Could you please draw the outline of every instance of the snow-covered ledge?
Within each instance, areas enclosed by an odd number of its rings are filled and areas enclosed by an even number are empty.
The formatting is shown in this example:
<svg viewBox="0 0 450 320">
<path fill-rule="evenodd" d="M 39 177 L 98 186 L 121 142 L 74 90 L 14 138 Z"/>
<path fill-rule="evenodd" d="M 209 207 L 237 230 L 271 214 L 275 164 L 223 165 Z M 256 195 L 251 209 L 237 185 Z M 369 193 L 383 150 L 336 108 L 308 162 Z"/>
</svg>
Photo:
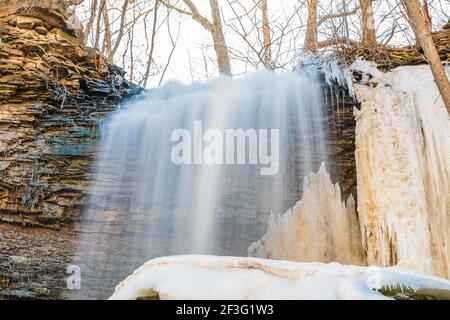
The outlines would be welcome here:
<svg viewBox="0 0 450 320">
<path fill-rule="evenodd" d="M 149 261 L 118 285 L 115 292 L 110 299 L 126 300 L 160 298 L 158 299 L 218 299 L 359 299 L 386 299 L 390 296 L 411 298 L 424 296 L 450 300 L 450 281 L 407 271 L 396 267 L 386 268 L 349 266 L 337 264 L 301 263 L 251 258 L 185 255 L 159 258 Z"/>
</svg>

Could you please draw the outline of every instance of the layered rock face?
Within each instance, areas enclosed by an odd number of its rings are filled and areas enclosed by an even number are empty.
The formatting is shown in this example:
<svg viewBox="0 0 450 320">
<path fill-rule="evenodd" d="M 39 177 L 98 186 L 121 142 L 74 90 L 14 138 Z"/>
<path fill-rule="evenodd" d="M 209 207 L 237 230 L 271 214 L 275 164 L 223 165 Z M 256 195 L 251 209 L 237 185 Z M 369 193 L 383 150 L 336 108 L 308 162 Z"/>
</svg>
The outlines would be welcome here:
<svg viewBox="0 0 450 320">
<path fill-rule="evenodd" d="M 79 216 L 83 197 L 90 180 L 90 165 L 94 152 L 96 128 L 105 115 L 112 111 L 120 100 L 135 93 L 136 89 L 124 81 L 122 72 L 115 67 L 106 65 L 93 51 L 85 48 L 79 40 L 79 31 L 70 23 L 65 3 L 56 1 L 35 1 L 33 6 L 24 1 L 17 5 L 17 1 L 0 1 L 0 5 L 12 14 L 0 18 L 0 176 L 0 221 L 37 225 L 56 225 Z"/>
<path fill-rule="evenodd" d="M 330 175 L 332 183 L 339 183 L 343 201 L 352 196 L 356 199 L 357 193 L 357 177 L 355 159 L 355 133 L 356 121 L 354 115 L 354 110 L 359 109 L 360 105 L 349 93 L 346 88 L 336 85 L 334 86 L 324 86 L 323 90 L 326 107 L 326 117 L 327 139 L 326 137 L 328 159 L 327 160 L 327 169 Z"/>
<path fill-rule="evenodd" d="M 22 1 L 0 0 L 0 232 L 0 298 L 51 298 L 59 296 L 59 288 L 65 288 L 66 269 L 74 252 L 72 222 L 79 219 L 92 175 L 99 123 L 124 99 L 137 93 L 141 90 L 124 80 L 122 71 L 118 68 L 107 64 L 96 54 L 81 43 L 81 30 L 65 1 Z"/>
</svg>

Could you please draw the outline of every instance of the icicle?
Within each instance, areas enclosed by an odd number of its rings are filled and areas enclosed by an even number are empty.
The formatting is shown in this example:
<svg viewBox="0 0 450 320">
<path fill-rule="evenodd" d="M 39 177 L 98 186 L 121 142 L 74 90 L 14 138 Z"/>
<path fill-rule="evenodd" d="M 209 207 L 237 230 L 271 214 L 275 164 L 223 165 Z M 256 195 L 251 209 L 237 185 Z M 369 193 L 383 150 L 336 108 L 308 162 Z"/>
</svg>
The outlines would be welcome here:
<svg viewBox="0 0 450 320">
<path fill-rule="evenodd" d="M 450 278 L 450 258 L 450 124 L 432 76 L 428 66 L 404 67 L 396 69 L 392 73 L 382 74 L 371 65 L 358 62 L 356 67 L 375 76 L 374 80 L 380 84 L 375 88 L 355 84 L 356 95 L 361 103 L 361 110 L 357 114 L 356 143 L 356 157 L 358 180 L 358 210 L 363 232 L 363 242 L 368 244 L 368 263 L 383 266 L 398 264 L 403 267 Z"/>
<path fill-rule="evenodd" d="M 276 225 L 269 222 L 269 229 L 260 241 L 252 244 L 248 250 L 250 255 L 261 258 L 283 259 L 294 261 L 309 261 L 330 262 L 334 261 L 351 264 L 364 264 L 365 262 L 360 240 L 361 238 L 355 210 L 355 203 L 353 197 L 349 198 L 346 203 L 342 202 L 339 184 L 333 185 L 323 163 L 318 173 L 305 177 L 303 189 L 303 198 L 291 209 L 284 214 Z"/>
</svg>

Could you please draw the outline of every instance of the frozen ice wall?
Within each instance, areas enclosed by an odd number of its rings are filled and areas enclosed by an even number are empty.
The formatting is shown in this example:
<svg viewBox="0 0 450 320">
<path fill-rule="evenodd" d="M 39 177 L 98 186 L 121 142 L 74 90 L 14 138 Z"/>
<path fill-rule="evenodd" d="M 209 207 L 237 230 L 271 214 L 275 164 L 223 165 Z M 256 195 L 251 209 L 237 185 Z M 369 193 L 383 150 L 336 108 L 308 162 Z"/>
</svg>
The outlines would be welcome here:
<svg viewBox="0 0 450 320">
<path fill-rule="evenodd" d="M 360 228 L 356 213 L 354 200 L 351 195 L 347 201 L 343 202 L 339 184 L 333 185 L 323 163 L 317 174 L 312 173 L 304 178 L 303 191 L 303 198 L 292 208 L 282 215 L 271 216 L 267 232 L 259 241 L 252 244 L 248 249 L 249 255 L 261 258 L 266 258 L 304 262 L 336 262 L 359 265 L 365 264 L 365 254 L 362 250 Z"/>
<path fill-rule="evenodd" d="M 395 265 L 444 277 L 449 278 L 450 255 L 450 120 L 428 66 L 400 67 L 387 74 L 377 71 L 374 66 L 364 62 L 357 62 L 352 68 L 372 74 L 373 78 L 365 85 L 355 85 L 356 96 L 361 103 L 361 111 L 357 113 L 356 143 L 357 147 L 356 155 L 358 179 L 358 209 L 363 235 L 363 245 L 367 253 L 368 263 L 383 266 Z"/>
</svg>

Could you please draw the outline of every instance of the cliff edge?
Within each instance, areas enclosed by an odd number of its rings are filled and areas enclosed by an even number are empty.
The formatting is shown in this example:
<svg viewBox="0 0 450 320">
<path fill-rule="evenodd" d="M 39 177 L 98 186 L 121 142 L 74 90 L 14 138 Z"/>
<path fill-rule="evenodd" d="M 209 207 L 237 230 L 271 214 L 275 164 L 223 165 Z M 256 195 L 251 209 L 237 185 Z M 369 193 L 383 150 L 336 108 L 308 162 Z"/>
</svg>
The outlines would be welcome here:
<svg viewBox="0 0 450 320">
<path fill-rule="evenodd" d="M 37 0 L 27 1 L 0 0 L 1 11 L 0 16 L 0 299 L 12 299 L 59 298 L 66 287 L 67 267 L 71 263 L 76 245 L 77 224 L 69 223 L 79 220 L 84 201 L 87 197 L 89 185 L 93 175 L 99 125 L 109 113 L 113 111 L 119 103 L 139 93 L 142 89 L 124 80 L 124 71 L 117 67 L 106 63 L 102 57 L 82 43 L 82 28 L 67 1 L 54 0 L 50 1 Z"/>
<path fill-rule="evenodd" d="M 94 154 L 96 132 L 99 122 L 124 99 L 138 93 L 140 89 L 126 81 L 121 70 L 114 66 L 106 64 L 100 55 L 96 54 L 93 49 L 87 48 L 81 42 L 82 32 L 76 18 L 70 11 L 70 7 L 63 1 L 31 1 L 0 0 L 2 11 L 0 17 L 0 221 L 18 223 L 26 225 L 49 225 L 57 227 L 61 223 L 78 217 L 92 172 L 90 165 Z"/>
</svg>

